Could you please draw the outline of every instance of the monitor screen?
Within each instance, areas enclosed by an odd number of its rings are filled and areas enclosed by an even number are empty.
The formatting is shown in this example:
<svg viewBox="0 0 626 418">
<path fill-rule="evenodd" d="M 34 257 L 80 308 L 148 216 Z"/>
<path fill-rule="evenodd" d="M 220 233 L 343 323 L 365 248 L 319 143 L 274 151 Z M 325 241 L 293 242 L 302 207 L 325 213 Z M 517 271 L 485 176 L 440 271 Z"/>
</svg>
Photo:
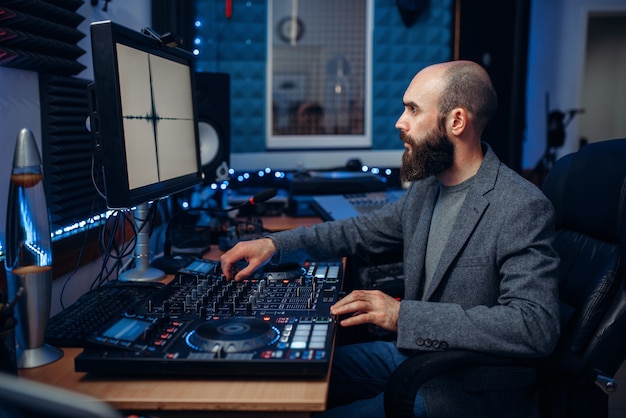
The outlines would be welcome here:
<svg viewBox="0 0 626 418">
<path fill-rule="evenodd" d="M 102 165 L 107 206 L 112 209 L 130 208 L 142 203 L 158 199 L 194 186 L 202 182 L 195 89 L 194 57 L 189 52 L 164 45 L 157 39 L 129 29 L 109 21 L 91 23 L 91 29 L 94 81 L 91 98 L 91 130 L 96 142 L 96 158 Z"/>
</svg>

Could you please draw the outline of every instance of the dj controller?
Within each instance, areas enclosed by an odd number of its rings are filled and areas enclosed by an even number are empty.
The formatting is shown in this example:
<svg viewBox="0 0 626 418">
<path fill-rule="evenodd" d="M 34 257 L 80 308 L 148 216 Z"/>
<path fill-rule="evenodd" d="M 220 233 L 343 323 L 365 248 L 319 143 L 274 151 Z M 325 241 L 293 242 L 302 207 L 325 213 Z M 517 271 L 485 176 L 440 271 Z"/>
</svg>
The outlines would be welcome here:
<svg viewBox="0 0 626 418">
<path fill-rule="evenodd" d="M 324 376 L 329 368 L 336 325 L 329 311 L 330 306 L 338 300 L 343 277 L 341 261 L 303 263 L 262 269 L 246 280 L 226 282 L 221 273 L 219 262 L 208 260 L 196 260 L 178 273 L 168 285 L 110 322 L 88 338 L 88 346 L 75 360 L 75 371 L 106 374 L 240 376 L 283 376 L 316 377 Z"/>
</svg>

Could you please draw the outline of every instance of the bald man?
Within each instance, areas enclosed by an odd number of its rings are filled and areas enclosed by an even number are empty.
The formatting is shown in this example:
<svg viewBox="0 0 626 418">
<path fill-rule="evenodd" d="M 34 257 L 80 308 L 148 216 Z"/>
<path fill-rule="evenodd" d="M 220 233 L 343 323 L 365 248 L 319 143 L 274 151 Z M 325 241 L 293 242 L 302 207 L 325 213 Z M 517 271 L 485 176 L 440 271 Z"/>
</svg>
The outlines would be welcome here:
<svg viewBox="0 0 626 418">
<path fill-rule="evenodd" d="M 559 335 L 558 283 L 558 257 L 552 246 L 554 235 L 554 212 L 551 204 L 538 188 L 501 163 L 491 148 L 481 140 L 481 135 L 497 109 L 497 97 L 488 74 L 480 65 L 467 61 L 453 61 L 425 67 L 413 78 L 402 99 L 404 109 L 396 124 L 405 147 L 400 170 L 402 180 L 412 184 L 401 199 L 378 210 L 358 217 L 273 234 L 255 241 L 241 242 L 221 257 L 221 264 L 227 279 L 241 280 L 269 261 L 278 263 L 301 260 L 304 255 L 318 260 L 348 256 L 403 251 L 405 292 L 401 302 L 377 290 L 355 290 L 331 307 L 331 313 L 342 317 L 341 326 L 373 324 L 395 333 L 396 342 L 379 341 L 336 347 L 333 363 L 327 409 L 320 417 L 384 417 L 383 392 L 390 374 L 406 358 L 425 352 L 461 349 L 519 358 L 540 358 L 551 354 Z M 415 417 L 538 416 L 532 369 L 477 367 L 457 371 L 432 379 L 420 389 L 414 404 Z M 234 275 L 230 267 L 239 260 L 247 260 L 248 266 Z"/>
</svg>

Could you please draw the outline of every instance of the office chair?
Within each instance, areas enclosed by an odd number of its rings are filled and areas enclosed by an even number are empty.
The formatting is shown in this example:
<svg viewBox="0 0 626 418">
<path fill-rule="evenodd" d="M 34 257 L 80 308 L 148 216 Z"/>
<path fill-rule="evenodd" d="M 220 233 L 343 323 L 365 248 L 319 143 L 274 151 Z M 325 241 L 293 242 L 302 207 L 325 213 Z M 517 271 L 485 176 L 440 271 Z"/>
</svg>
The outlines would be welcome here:
<svg viewBox="0 0 626 418">
<path fill-rule="evenodd" d="M 412 417 L 413 400 L 422 383 L 439 374 L 462 367 L 492 365 L 534 367 L 537 371 L 537 389 L 541 416 L 545 418 L 575 418 L 592 417 L 599 418 L 608 416 L 608 394 L 617 389 L 613 377 L 626 357 L 626 288 L 623 281 L 626 255 L 626 138 L 588 144 L 575 153 L 567 155 L 557 161 L 546 178 L 542 189 L 553 204 L 557 215 L 555 248 L 561 257 L 559 274 L 561 307 L 561 335 L 555 351 L 546 359 L 531 361 L 500 357 L 479 353 L 456 350 L 428 353 L 408 359 L 393 373 L 385 392 L 385 410 L 388 417 Z M 472 416 L 482 416 L 479 411 Z"/>
</svg>

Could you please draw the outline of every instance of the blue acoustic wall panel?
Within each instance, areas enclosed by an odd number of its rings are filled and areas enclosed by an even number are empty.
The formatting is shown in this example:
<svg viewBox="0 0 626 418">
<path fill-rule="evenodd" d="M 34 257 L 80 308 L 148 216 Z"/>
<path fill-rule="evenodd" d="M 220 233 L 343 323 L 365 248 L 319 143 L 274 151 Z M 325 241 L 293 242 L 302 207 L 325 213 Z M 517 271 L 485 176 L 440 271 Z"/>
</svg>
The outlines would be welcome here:
<svg viewBox="0 0 626 418">
<path fill-rule="evenodd" d="M 226 18 L 225 0 L 196 0 L 196 47 L 198 52 L 197 69 L 204 72 L 225 72 L 231 74 L 231 152 L 265 152 L 265 134 L 266 102 L 267 0 L 232 0 L 232 17 Z M 422 68 L 430 64 L 451 59 L 454 8 L 453 0 L 430 0 L 428 6 L 416 23 L 409 27 L 404 26 L 395 0 L 374 0 L 374 17 L 372 71 L 372 149 L 402 149 L 394 124 L 402 110 L 402 96 L 412 77 Z"/>
<path fill-rule="evenodd" d="M 265 106 L 267 15 L 267 2 L 263 0 L 250 1 L 232 0 L 232 17 L 226 18 L 225 0 L 197 0 L 196 5 L 196 23 L 197 35 L 195 43 L 198 50 L 197 69 L 204 72 L 223 72 L 231 74 L 231 152 L 265 152 Z"/>
<path fill-rule="evenodd" d="M 407 87 L 414 75 L 421 69 L 430 64 L 448 60 L 452 58 L 453 0 L 430 0 L 429 5 L 413 26 L 406 27 L 401 18 L 395 0 L 375 0 L 373 42 L 372 77 L 372 149 L 398 149 L 403 147 L 394 124 L 403 110 L 402 98 Z"/>
</svg>

